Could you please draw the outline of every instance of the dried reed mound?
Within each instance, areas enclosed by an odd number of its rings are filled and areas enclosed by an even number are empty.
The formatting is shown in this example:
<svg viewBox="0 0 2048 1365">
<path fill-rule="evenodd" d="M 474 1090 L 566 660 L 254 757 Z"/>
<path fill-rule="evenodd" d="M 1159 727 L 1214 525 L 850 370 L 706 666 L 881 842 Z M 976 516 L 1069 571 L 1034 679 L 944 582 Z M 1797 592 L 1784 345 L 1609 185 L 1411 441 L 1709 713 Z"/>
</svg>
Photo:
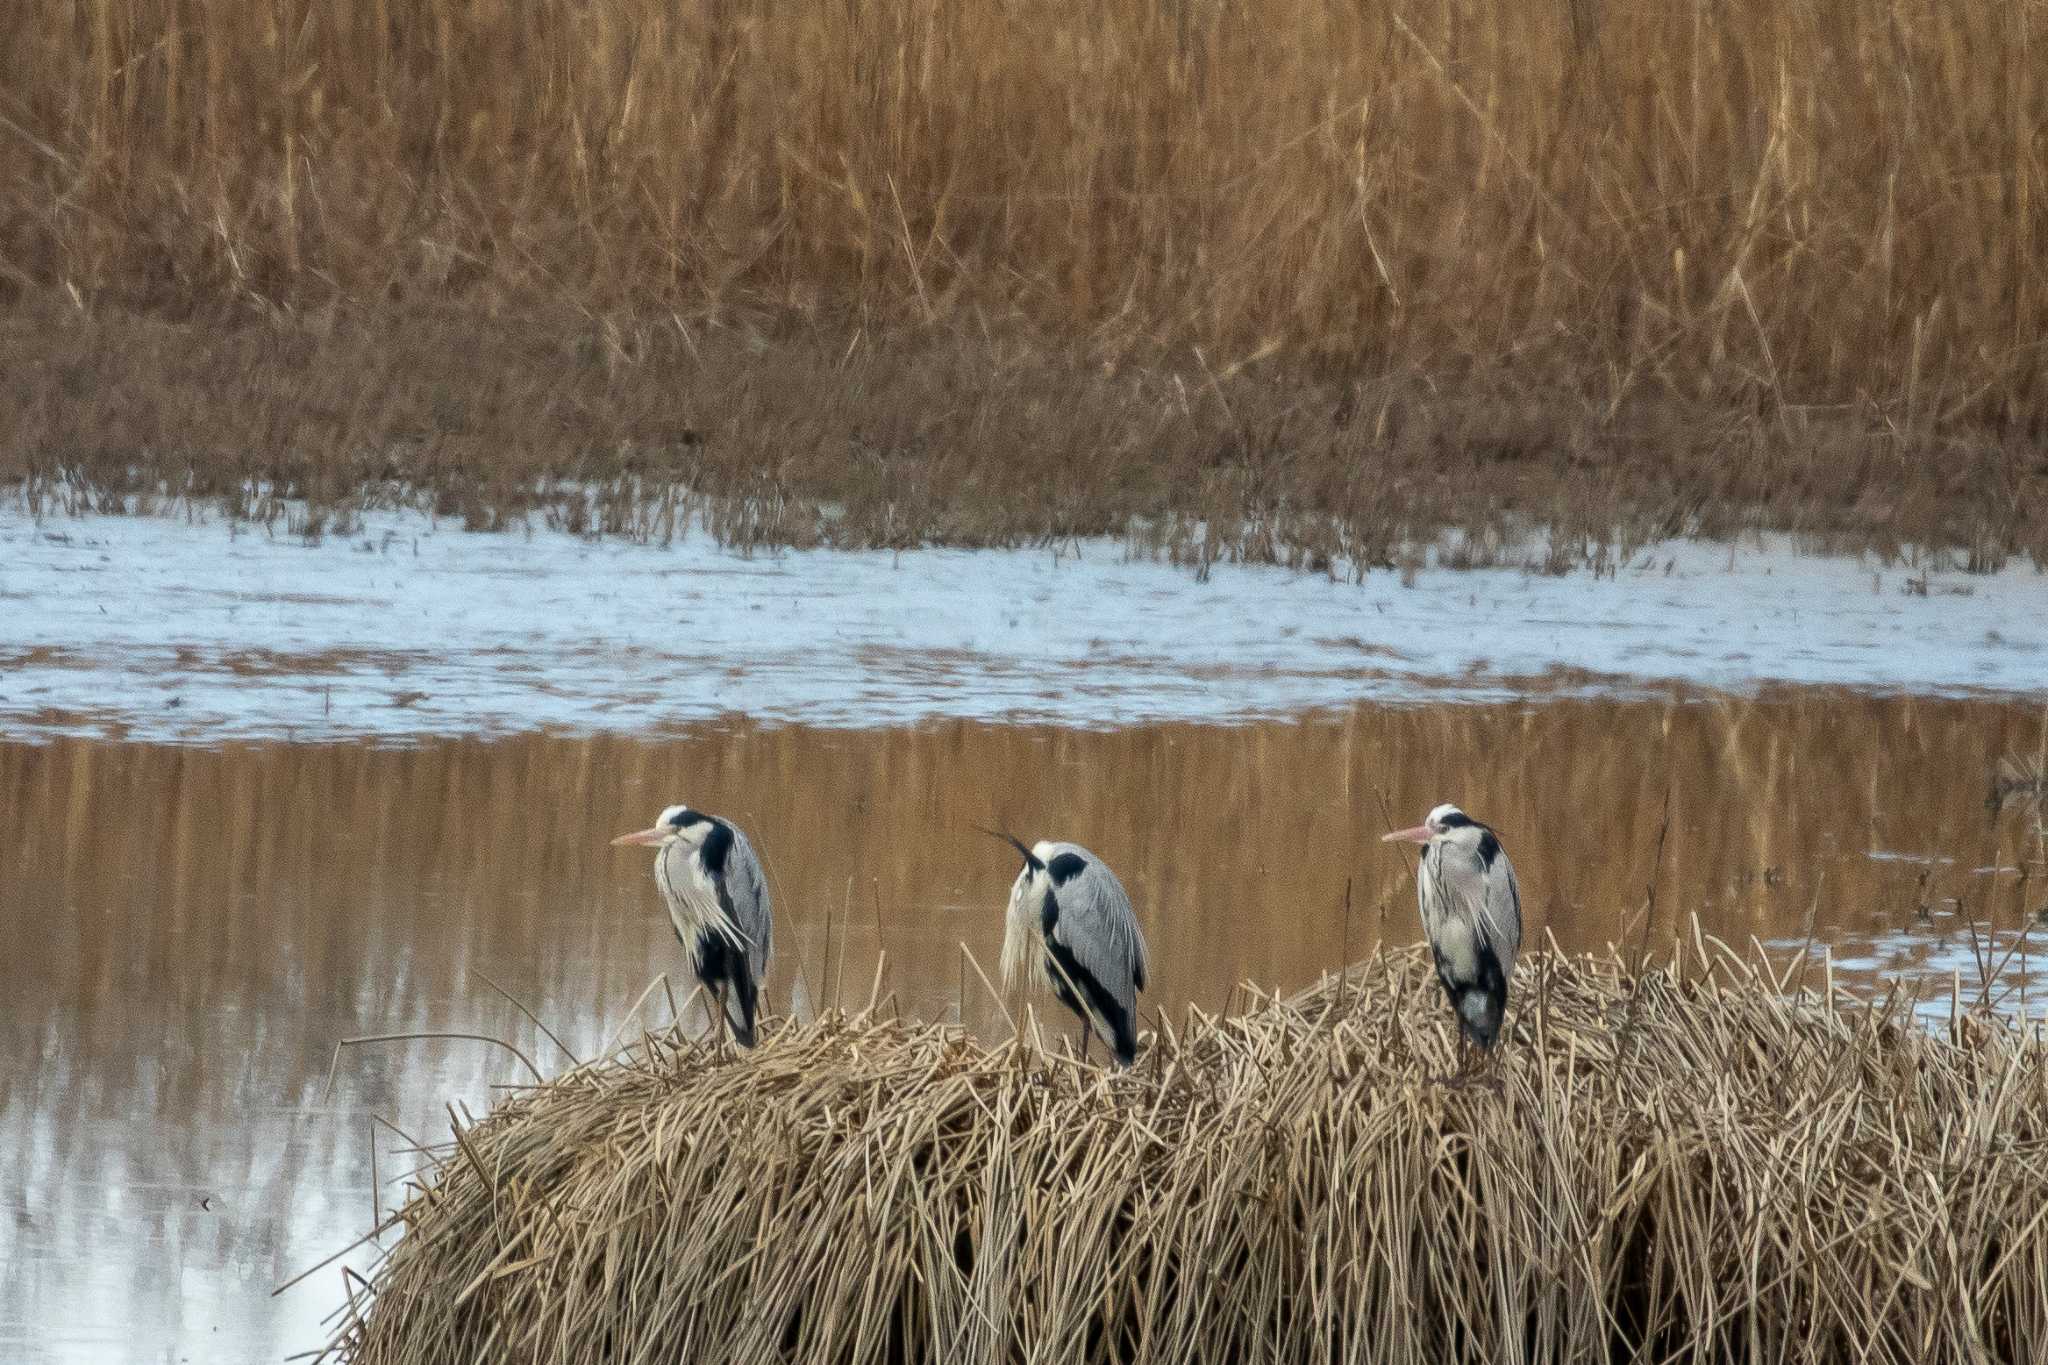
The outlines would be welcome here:
<svg viewBox="0 0 2048 1365">
<path fill-rule="evenodd" d="M 986 1048 L 950 1030 L 865 1016 L 775 1029 L 758 1053 L 734 1060 L 668 1034 L 519 1096 L 464 1133 L 402 1215 L 407 1232 L 350 1311 L 334 1351 L 347 1361 L 1407 1360 L 2023 1360 L 2048 1344 L 2048 1052 L 2008 1028 L 1964 1019 L 1941 1036 L 1917 1025 L 1899 999 L 1868 1008 L 1784 993 L 1785 980 L 1696 941 L 1674 968 L 1632 975 L 1621 962 L 1532 955 L 1497 1086 L 1431 1084 L 1451 1059 L 1447 1018 L 1422 955 L 1393 953 L 1301 997 L 1164 1029 L 1125 1075 L 1080 1066 L 1027 1040 Z"/>
</svg>

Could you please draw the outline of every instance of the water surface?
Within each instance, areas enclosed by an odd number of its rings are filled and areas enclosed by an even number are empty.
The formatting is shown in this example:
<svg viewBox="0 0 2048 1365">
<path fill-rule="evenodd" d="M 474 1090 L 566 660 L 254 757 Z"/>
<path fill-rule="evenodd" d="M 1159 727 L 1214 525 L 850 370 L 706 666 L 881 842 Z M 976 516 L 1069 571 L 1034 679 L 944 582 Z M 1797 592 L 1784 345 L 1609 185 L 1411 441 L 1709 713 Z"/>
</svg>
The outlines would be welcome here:
<svg viewBox="0 0 2048 1365">
<path fill-rule="evenodd" d="M 733 555 L 699 533 L 664 546 L 580 538 L 557 532 L 474 534 L 419 514 L 375 514 L 351 534 L 311 537 L 224 521 L 199 507 L 191 518 L 94 516 L 37 521 L 0 506 L 0 732 L 216 743 L 235 738 L 374 739 L 545 731 L 645 735 L 743 715 L 755 721 L 861 728 L 955 718 L 1082 727 L 1273 718 L 1367 702 L 1501 701 L 1527 695 L 1663 696 L 1674 688 L 1745 692 L 1774 683 L 1845 685 L 1927 695 L 2038 694 L 2048 679 L 2048 578 L 2028 567 L 1975 575 L 1938 565 L 1800 554 L 1788 537 L 1660 544 L 1632 552 L 1608 573 L 1555 576 L 1509 567 L 1372 572 L 1360 583 L 1270 568 L 1225 567 L 1204 578 L 1097 540 L 1038 550 Z"/>
<path fill-rule="evenodd" d="M 1376 837 L 1448 797 L 1499 828 L 1523 881 L 1531 934 L 1576 949 L 1641 940 L 1648 887 L 1657 885 L 1654 941 L 1695 913 L 1710 932 L 1793 958 L 1810 944 L 1832 947 L 1837 981 L 1973 979 L 1972 927 L 2017 954 L 1997 983 L 2005 1007 L 2041 1008 L 2034 942 L 2018 933 L 2048 896 L 2037 864 L 2035 812 L 2011 803 L 1994 818 L 1986 785 L 2002 757 L 2041 755 L 2048 718 L 2037 702 L 1883 697 L 1803 689 L 1684 703 L 1599 699 L 1434 708 L 1361 706 L 1307 721 L 1082 730 L 955 721 L 876 731 L 729 723 L 660 742 L 607 736 L 443 739 L 407 744 L 159 744 L 78 739 L 0 745 L 0 804 L 10 825 L 0 883 L 12 943 L 1 959 L 0 1161 L 11 1174 L 0 1238 L 0 1358 L 267 1360 L 318 1344 L 341 1287 L 333 1269 L 273 1299 L 271 1288 L 357 1236 L 402 1193 L 400 1139 L 380 1131 L 373 1182 L 372 1116 L 427 1139 L 445 1135 L 450 1102 L 480 1110 L 524 1069 L 503 1050 L 466 1042 L 414 1042 L 352 1049 L 324 1090 L 339 1038 L 452 1028 L 508 1039 L 549 1071 L 564 1060 L 484 979 L 516 993 L 580 1055 L 595 1053 L 655 975 L 680 963 L 642 853 L 606 845 L 676 799 L 739 819 L 767 855 L 780 912 L 771 995 L 779 1008 L 866 1002 L 876 982 L 905 1012 L 1002 1030 L 962 948 L 993 972 L 1012 858 L 970 823 L 1082 840 L 1112 862 L 1135 895 L 1155 959 L 1147 1008 L 1225 1008 L 1238 981 L 1294 988 L 1385 941 L 1418 937 L 1408 860 Z"/>
<path fill-rule="evenodd" d="M 681 968 L 643 853 L 606 844 L 678 799 L 739 819 L 766 854 L 780 910 L 771 1001 L 799 1013 L 866 1000 L 1000 1034 L 1003 1018 L 968 960 L 993 972 L 1012 857 L 971 825 L 1081 840 L 1110 860 L 1137 898 L 1156 967 L 1147 1009 L 1230 1008 L 1239 981 L 1286 990 L 1418 930 L 1407 856 L 1375 839 L 1447 798 L 1498 826 L 1522 875 L 1532 940 L 1655 946 L 1697 914 L 1708 931 L 1866 989 L 1892 977 L 1932 990 L 2004 962 L 1990 993 L 2003 1008 L 2039 1008 L 2033 917 L 2044 901 L 2037 807 L 1985 802 L 1998 763 L 2047 759 L 2048 620 L 2041 574 L 1799 555 L 1785 539 L 1647 547 L 1593 576 L 1425 566 L 1353 581 L 1243 567 L 1199 577 L 1102 541 L 1006 552 L 733 556 L 699 535 L 650 546 L 552 533 L 471 535 L 419 514 L 374 515 L 345 536 L 236 525 L 198 507 L 185 518 L 0 516 L 0 897 L 12 942 L 0 958 L 0 1160 L 11 1173 L 0 1234 L 0 1358 L 268 1360 L 318 1344 L 341 1289 L 335 1269 L 273 1298 L 270 1289 L 356 1237 L 402 1194 L 405 1138 L 444 1136 L 451 1104 L 479 1112 L 525 1069 L 505 1048 L 448 1039 L 334 1048 L 357 1036 L 457 1029 L 507 1041 L 550 1072 L 566 1057 L 489 984 L 502 983 L 584 1057 L 599 1051 L 658 973 Z"/>
</svg>

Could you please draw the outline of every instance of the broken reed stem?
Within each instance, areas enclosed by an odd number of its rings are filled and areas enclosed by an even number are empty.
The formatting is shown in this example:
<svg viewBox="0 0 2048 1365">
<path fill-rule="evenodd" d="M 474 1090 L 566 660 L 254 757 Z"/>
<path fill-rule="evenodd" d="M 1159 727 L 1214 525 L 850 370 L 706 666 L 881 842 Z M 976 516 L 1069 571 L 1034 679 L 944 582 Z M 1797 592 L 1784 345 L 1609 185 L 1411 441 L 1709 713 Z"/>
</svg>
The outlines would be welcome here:
<svg viewBox="0 0 2048 1365">
<path fill-rule="evenodd" d="M 342 1050 L 350 1047 L 389 1042 L 437 1040 L 456 1040 L 480 1042 L 505 1049 L 520 1061 L 537 1082 L 544 1081 L 544 1075 L 527 1054 L 511 1043 L 492 1036 L 460 1031 L 419 1031 L 345 1038 L 336 1043 L 330 1063 L 330 1069 L 322 1092 L 323 1098 L 331 1095 Z"/>
<path fill-rule="evenodd" d="M 530 1009 L 480 968 L 472 968 L 476 975 L 508 1002 L 542 1034 L 574 1065 L 580 1065 L 581 1061 L 551 1029 Z"/>
<path fill-rule="evenodd" d="M 850 876 L 847 881 L 846 897 L 839 923 L 838 951 L 833 976 L 831 1009 L 838 1010 L 843 1007 L 842 997 L 843 993 L 845 961 L 847 941 L 850 933 L 851 899 L 854 878 Z"/>
<path fill-rule="evenodd" d="M 1639 981 L 1642 977 L 1649 961 L 1649 940 L 1654 920 L 1655 898 L 1671 816 L 1672 784 L 1667 780 L 1659 831 L 1653 855 L 1653 863 L 1646 889 L 1642 927 L 1634 955 L 1634 974 Z M 1639 997 L 1637 991 L 1632 987 L 1628 1000 L 1627 1010 L 1622 1027 L 1624 1037 L 1632 1033 Z"/>
<path fill-rule="evenodd" d="M 1350 951 L 1353 901 L 1352 896 L 1353 880 L 1347 875 L 1343 899 L 1343 934 L 1341 947 L 1339 985 L 1336 1003 L 1338 1014 L 1345 1008 L 1345 992 L 1348 985 L 1349 966 L 1352 960 Z"/>
</svg>

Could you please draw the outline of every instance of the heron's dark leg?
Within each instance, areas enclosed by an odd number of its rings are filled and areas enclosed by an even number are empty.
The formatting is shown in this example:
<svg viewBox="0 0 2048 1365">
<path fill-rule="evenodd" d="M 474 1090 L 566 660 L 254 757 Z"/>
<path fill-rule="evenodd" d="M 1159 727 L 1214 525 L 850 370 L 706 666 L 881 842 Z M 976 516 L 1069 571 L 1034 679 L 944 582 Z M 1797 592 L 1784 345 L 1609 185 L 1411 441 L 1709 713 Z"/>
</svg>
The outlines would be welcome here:
<svg viewBox="0 0 2048 1365">
<path fill-rule="evenodd" d="M 727 1010 L 728 985 L 722 978 L 716 987 L 715 1007 L 719 1023 L 718 1032 L 721 1040 L 730 1045 L 732 1041 L 732 1033 L 730 1020 Z"/>
<path fill-rule="evenodd" d="M 728 1032 L 730 1027 L 725 1007 L 727 985 L 730 975 L 725 944 L 714 932 L 706 930 L 700 932 L 694 956 L 696 971 L 710 1009 L 716 1012 L 718 1023 L 713 1027 L 711 1042 L 715 1043 L 718 1037 Z"/>
<path fill-rule="evenodd" d="M 1080 1053 L 1081 1059 L 1084 1064 L 1088 1061 L 1093 1030 L 1088 1020 L 1084 1017 L 1083 1021 L 1082 1038 Z"/>
</svg>

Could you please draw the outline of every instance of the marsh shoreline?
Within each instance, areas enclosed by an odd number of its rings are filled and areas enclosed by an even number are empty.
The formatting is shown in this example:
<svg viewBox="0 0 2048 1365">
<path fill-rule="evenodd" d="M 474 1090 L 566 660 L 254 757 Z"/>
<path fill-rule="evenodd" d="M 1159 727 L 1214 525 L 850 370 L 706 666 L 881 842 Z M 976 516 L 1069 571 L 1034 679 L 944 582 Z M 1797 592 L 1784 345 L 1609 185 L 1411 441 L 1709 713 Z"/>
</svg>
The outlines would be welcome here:
<svg viewBox="0 0 2048 1365">
<path fill-rule="evenodd" d="M 1082 537 L 1124 537 L 1177 564 L 1245 562 L 1345 574 L 1418 565 L 1422 547 L 1452 532 L 1479 549 L 1469 564 L 1520 562 L 1549 573 L 1608 569 L 1648 541 L 1780 530 L 1836 551 L 1900 558 L 1926 551 L 1963 570 L 2048 560 L 2048 455 L 2023 432 L 1957 424 L 1901 428 L 1882 407 L 1766 405 L 1697 400 L 1645 387 L 1620 400 L 1553 376 L 1503 368 L 1362 375 L 1281 352 L 1222 374 L 1191 350 L 1109 357 L 1030 331 L 827 322 L 767 314 L 696 320 L 533 311 L 509 316 L 439 307 L 173 318 L 111 307 L 82 310 L 48 301 L 0 312 L 0 483 L 38 514 L 218 503 L 235 517 L 269 525 L 289 502 L 317 529 L 400 503 L 485 531 L 534 525 L 647 540 L 673 533 L 679 511 L 733 549 L 1047 546 Z"/>
</svg>

